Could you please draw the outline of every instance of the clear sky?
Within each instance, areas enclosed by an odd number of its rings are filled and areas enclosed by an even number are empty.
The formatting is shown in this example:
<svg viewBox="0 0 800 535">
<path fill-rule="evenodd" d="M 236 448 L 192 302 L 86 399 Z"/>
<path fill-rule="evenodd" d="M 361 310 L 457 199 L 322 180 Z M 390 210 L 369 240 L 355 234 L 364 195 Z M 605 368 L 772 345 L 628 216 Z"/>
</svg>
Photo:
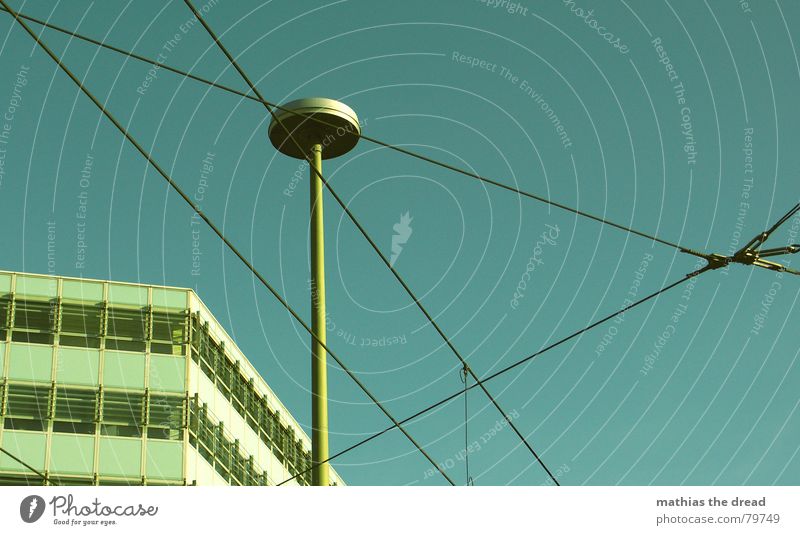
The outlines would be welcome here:
<svg viewBox="0 0 800 535">
<path fill-rule="evenodd" d="M 506 2 L 469 0 L 387 2 L 221 0 L 208 2 L 206 18 L 268 100 L 280 102 L 307 96 L 339 98 L 355 109 L 367 134 L 697 250 L 727 254 L 773 223 L 800 199 L 800 123 L 799 4 L 795 2 L 635 1 Z M 705 275 L 487 384 L 563 484 L 800 484 L 800 437 L 798 341 L 800 278 L 742 266 Z M 191 211 L 63 73 L 6 14 L 0 14 L 0 110 L 4 111 L 0 200 L 2 269 L 195 287 L 299 422 L 310 425 L 308 336 Z M 481 377 L 613 312 L 634 294 L 644 296 L 696 269 L 695 257 L 362 141 L 352 153 L 325 163 L 325 174 L 388 258 L 399 247 L 394 265 Z M 269 115 L 258 104 L 75 40 L 47 30 L 41 36 L 301 313 L 308 318 L 308 170 L 273 149 L 266 136 Z M 399 419 L 461 388 L 458 362 L 329 195 L 326 202 L 329 344 Z M 14 2 L 13 8 L 243 90 L 244 84 L 181 1 Z M 469 396 L 470 473 L 478 485 L 547 485 L 547 476 L 477 388 Z M 444 484 L 403 435 L 394 431 L 338 459 L 335 466 L 350 484 Z M 385 427 L 388 422 L 340 370 L 330 370 L 331 453 Z M 464 400 L 458 399 L 407 427 L 459 484 L 465 481 Z M 773 236 L 774 247 L 797 241 L 797 217 Z"/>
</svg>

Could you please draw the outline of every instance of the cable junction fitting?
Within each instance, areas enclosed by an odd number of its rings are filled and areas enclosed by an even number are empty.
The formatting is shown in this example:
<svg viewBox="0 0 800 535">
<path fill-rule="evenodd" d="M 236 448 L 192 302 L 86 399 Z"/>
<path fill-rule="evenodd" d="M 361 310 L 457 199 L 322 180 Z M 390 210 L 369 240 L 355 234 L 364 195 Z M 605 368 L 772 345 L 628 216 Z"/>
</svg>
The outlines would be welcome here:
<svg viewBox="0 0 800 535">
<path fill-rule="evenodd" d="M 701 255 L 707 262 L 706 266 L 690 274 L 694 276 L 706 271 L 722 268 L 734 263 L 760 267 L 774 271 L 790 273 L 796 275 L 800 275 L 800 271 L 792 269 L 779 263 L 764 259 L 769 257 L 800 253 L 800 244 L 794 244 L 783 247 L 765 249 L 761 248 L 775 230 L 800 211 L 800 203 L 798 203 L 769 229 L 759 234 L 743 247 L 730 256 L 715 254 Z"/>
</svg>

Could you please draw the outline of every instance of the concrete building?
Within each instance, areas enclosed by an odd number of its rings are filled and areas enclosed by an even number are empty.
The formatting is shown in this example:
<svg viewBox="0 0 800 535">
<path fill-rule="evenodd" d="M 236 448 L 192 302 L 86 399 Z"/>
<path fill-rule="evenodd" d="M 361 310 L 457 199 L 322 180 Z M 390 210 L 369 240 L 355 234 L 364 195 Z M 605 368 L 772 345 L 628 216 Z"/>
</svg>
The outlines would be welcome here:
<svg viewBox="0 0 800 535">
<path fill-rule="evenodd" d="M 0 449 L 0 484 L 139 485 L 274 485 L 310 466 L 310 439 L 192 290 L 166 287 L 0 272 Z M 290 484 L 310 484 L 309 473 Z M 335 484 L 344 484 L 332 468 L 330 477 Z"/>
</svg>

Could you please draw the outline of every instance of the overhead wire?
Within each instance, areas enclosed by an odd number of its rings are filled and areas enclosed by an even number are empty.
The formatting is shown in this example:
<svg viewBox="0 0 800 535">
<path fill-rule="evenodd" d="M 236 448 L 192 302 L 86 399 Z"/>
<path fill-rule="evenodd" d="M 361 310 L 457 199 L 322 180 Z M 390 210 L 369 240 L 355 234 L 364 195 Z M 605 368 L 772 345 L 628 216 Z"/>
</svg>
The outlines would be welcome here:
<svg viewBox="0 0 800 535">
<path fill-rule="evenodd" d="M 252 96 L 231 88 L 215 83 L 192 74 L 181 71 L 164 64 L 121 49 L 81 35 L 73 32 L 23 14 L 19 14 L 19 16 L 4 5 L 1 9 L 11 14 L 16 18 L 23 18 L 61 32 L 97 45 L 131 57 L 138 60 L 149 63 L 158 65 L 166 70 L 170 70 L 178 74 L 195 80 L 233 93 L 249 99 L 261 102 L 266 105 L 271 105 L 260 96 Z M 595 216 L 587 215 L 599 221 L 645 237 L 677 248 L 685 252 L 698 256 L 705 257 L 702 253 L 696 253 L 691 250 L 656 237 L 644 234 L 629 228 L 618 225 L 604 219 L 596 218 Z M 410 152 L 400 148 L 389 145 L 367 136 L 361 136 L 365 139 L 374 143 L 383 144 L 389 148 L 408 153 Z M 278 109 L 282 109 L 280 106 L 272 105 Z M 410 153 L 413 156 L 420 157 L 420 155 Z M 498 186 L 505 187 L 505 185 L 497 183 Z M 543 199 L 539 199 L 548 202 L 550 200 Z M 521 195 L 526 193 L 518 191 Z M 563 207 L 566 209 L 571 210 L 569 207 Z M 440 162 L 431 162 L 439 164 Z M 583 216 L 588 214 L 579 214 Z M 38 37 L 34 37 L 39 41 Z M 58 61 L 54 56 L 54 60 Z M 459 171 L 457 168 L 453 170 Z M 336 357 L 332 354 L 335 359 Z"/>
<path fill-rule="evenodd" d="M 50 480 L 48 476 L 43 473 L 15 455 L 11 453 L 3 447 L 0 447 L 0 451 L 8 456 L 13 460 L 19 463 L 26 468 L 27 468 L 42 478 L 43 483 L 48 483 L 53 484 Z M 25 477 L 27 482 L 27 475 Z"/>
<path fill-rule="evenodd" d="M 163 63 L 152 60 L 145 57 L 93 39 L 40 20 L 21 13 L 16 13 L 9 8 L 4 1 L 0 0 L 1 9 L 14 16 L 32 37 L 41 45 L 45 48 L 38 37 L 33 34 L 19 19 L 22 18 L 41 25 L 48 28 L 64 33 L 102 47 L 150 64 L 159 65 L 159 67 L 194 80 L 226 91 L 251 100 L 256 101 L 268 106 L 272 106 L 283 111 L 291 113 L 296 113 L 291 110 L 287 110 L 278 105 L 270 103 L 259 96 L 254 96 L 192 74 L 177 69 Z M 362 134 L 360 137 L 370 142 L 378 144 L 390 149 L 398 151 L 409 155 L 452 170 L 492 184 L 502 188 L 507 189 L 523 196 L 530 197 L 577 214 L 617 228 L 675 248 L 685 253 L 707 259 L 708 255 L 701 253 L 671 242 L 662 239 L 612 222 L 604 218 L 601 218 L 566 206 L 560 205 L 549 200 L 491 180 L 435 160 L 402 148 L 394 146 L 371 137 Z M 628 307 L 583 329 L 568 337 L 510 366 L 482 380 L 479 380 L 467 389 L 470 389 L 494 378 L 500 374 L 505 372 L 557 346 L 595 326 L 611 318 L 664 291 L 682 282 L 687 279 L 682 279 L 676 283 L 667 287 Z M 449 397 L 423 411 L 388 428 L 379 434 L 400 426 L 413 418 L 431 410 L 442 403 L 449 401 L 453 397 Z M 48 50 L 48 54 L 60 65 L 81 88 L 86 94 L 86 91 L 78 81 L 66 69 L 60 61 Z M 288 305 L 273 289 L 268 287 L 275 297 L 288 309 Z M 244 258 L 234 249 L 232 249 L 239 258 L 247 265 L 250 263 Z M 310 330 L 299 317 L 295 317 L 303 326 L 307 330 L 313 335 Z M 328 460 L 332 459 L 350 450 L 350 448 L 329 458 Z M 151 164 L 155 164 L 139 147 L 137 147 L 150 162 Z M 338 361 L 335 355 L 328 348 L 324 348 L 331 354 L 334 359 Z M 311 118 L 311 120 L 324 123 L 326 121 L 316 118 Z M 104 109 L 98 102 L 94 101 L 104 113 Z M 127 133 L 117 124 L 115 124 L 125 135 Z M 210 221 L 206 221 L 215 231 L 216 229 Z M 201 217 L 205 215 L 198 210 L 196 210 Z M 261 280 L 267 287 L 268 282 Z M 137 145 L 134 140 L 130 139 L 135 146 Z M 696 272 L 686 277 L 698 274 Z M 336 362 L 341 366 L 345 368 L 340 362 Z M 93 101 L 96 100 L 87 94 Z M 397 422 L 390 416 L 394 423 Z M 252 272 L 253 267 L 249 266 Z M 259 278 L 257 273 L 253 273 Z M 113 118 L 108 117 L 114 122 Z M 437 463 L 433 463 L 435 467 Z M 224 237 L 220 236 L 225 241 Z"/>
<path fill-rule="evenodd" d="M 481 181 L 507 190 L 522 196 L 534 199 L 596 221 L 677 249 L 682 252 L 703 258 L 708 259 L 707 254 L 690 249 L 683 246 L 610 221 L 603 217 L 599 217 L 570 207 L 540 196 L 532 194 L 493 180 L 428 157 L 359 133 L 359 136 L 369 142 L 391 149 Z M 278 105 L 265 101 L 262 97 L 252 95 L 206 79 L 170 66 L 162 62 L 156 61 L 134 53 L 60 27 L 25 14 L 12 11 L 4 1 L 0 0 L 1 9 L 10 14 L 22 24 L 28 32 L 42 47 L 46 48 L 39 38 L 32 33 L 19 19 L 25 19 L 43 26 L 130 57 L 134 59 L 158 66 L 174 73 L 231 93 L 289 113 L 297 113 L 292 110 L 285 109 Z M 599 324 L 668 289 L 687 279 L 682 279 L 676 283 L 664 288 L 658 292 L 600 321 L 595 323 L 556 343 L 481 380 L 477 380 L 476 383 L 467 388 L 465 383 L 464 395 L 466 401 L 466 392 L 471 389 L 482 384 L 543 353 Z M 47 49 L 46 51 L 59 65 L 100 108 L 105 113 L 106 111 L 83 87 L 66 69 L 64 65 Z M 250 265 L 248 261 L 239 254 L 216 229 L 210 221 L 205 220 L 232 250 L 254 273 L 260 280 L 261 278 Z M 434 408 L 444 402 L 449 401 L 453 397 L 449 397 L 440 402 L 401 422 L 397 422 L 389 415 L 395 424 L 383 432 L 398 427 L 409 420 Z M 272 288 L 268 288 L 281 303 L 285 307 L 294 315 L 287 303 Z M 164 176 L 162 172 L 141 148 L 137 146 L 140 151 L 157 169 Z M 791 215 L 787 214 L 782 220 L 777 223 L 769 232 L 773 231 Z M 345 367 L 328 348 L 325 348 L 344 370 Z M 299 317 L 295 316 L 304 328 L 313 334 Z M 311 120 L 324 123 L 326 121 L 312 116 Z M 198 215 L 206 219 L 204 215 L 193 206 Z M 119 126 L 115 124 L 124 134 L 127 132 Z M 6 450 L 0 448 L 0 450 L 11 456 Z M 344 451 L 328 459 L 336 457 L 344 452 Z M 260 281 L 267 286 L 266 280 Z M 135 140 L 129 139 L 136 146 Z M 115 123 L 117 123 L 112 117 L 108 116 Z M 326 186 L 330 190 L 330 186 L 326 182 Z M 686 277 L 698 274 L 697 272 Z M 41 475 L 38 471 L 31 469 Z"/>
<path fill-rule="evenodd" d="M 471 476 L 469 462 L 469 455 L 470 451 L 469 442 L 469 421 L 468 398 L 468 382 L 469 376 L 466 365 L 460 372 L 460 378 L 464 385 L 463 395 L 464 401 L 464 450 L 465 476 L 466 486 L 473 486 L 473 480 Z"/>
<path fill-rule="evenodd" d="M 103 115 L 119 130 L 130 144 L 134 146 L 137 150 L 169 185 L 192 209 L 239 259 L 248 269 L 268 290 L 292 316 L 328 353 L 345 372 L 370 399 L 401 431 L 446 480 L 452 485 L 456 485 L 453 481 L 444 471 L 389 412 L 329 347 L 317 337 L 313 331 L 272 285 L 268 282 L 244 255 L 231 243 L 211 220 L 199 207 L 159 165 L 153 158 L 100 102 L 96 98 L 71 71 L 30 28 L 7 4 L 5 0 L 0 0 L 0 5 L 4 10 L 13 15 L 15 20 L 35 41 L 59 67 L 100 110 Z"/>
<path fill-rule="evenodd" d="M 449 170 L 454 172 L 514 193 L 520 196 L 532 199 L 618 229 L 676 249 L 682 252 L 708 260 L 709 255 L 668 240 L 632 228 L 552 200 L 546 197 L 532 193 L 441 161 L 391 143 L 385 142 L 360 132 L 353 133 L 366 141 Z M 171 72 L 204 84 L 294 115 L 300 115 L 295 111 L 264 99 L 259 96 L 238 90 L 171 66 L 165 62 L 153 59 L 106 43 L 25 14 L 19 13 L 19 17 L 73 37 Z M 309 120 L 329 126 L 333 126 L 322 118 L 304 116 Z M 9 12 L 8 8 L 0 8 L 0 10 Z"/>
<path fill-rule="evenodd" d="M 556 348 L 594 328 L 634 308 L 707 271 L 705 268 L 688 274 L 682 278 L 628 305 L 545 347 L 530 355 L 523 358 L 480 380 L 466 388 L 467 392 L 482 383 L 488 382 Z M 399 424 L 405 424 L 439 407 L 464 394 L 464 390 L 459 390 L 401 420 Z M 331 461 L 376 439 L 395 428 L 390 426 L 359 441 L 329 457 L 325 462 Z M 313 464 L 302 472 L 287 479 L 277 485 L 282 485 L 313 469 Z"/>
<path fill-rule="evenodd" d="M 466 364 L 465 360 L 449 338 L 439 326 L 408 285 L 396 270 L 345 203 L 333 189 L 314 163 L 306 148 L 302 147 L 289 129 L 277 116 L 270 105 L 264 104 L 272 119 L 282 127 L 288 137 L 309 164 L 311 170 L 317 176 L 345 213 L 411 298 L 419 309 L 470 375 L 477 381 L 477 376 Z M 253 92 L 262 102 L 266 102 L 260 92 L 225 46 L 195 7 L 190 0 L 183 1 L 189 7 L 193 14 L 205 29 L 221 51 Z M 482 384 L 481 389 L 495 407 L 506 420 L 508 424 L 537 462 L 541 466 L 556 485 L 560 484 L 555 476 L 529 442 L 528 438 L 521 432 L 496 399 Z"/>
</svg>

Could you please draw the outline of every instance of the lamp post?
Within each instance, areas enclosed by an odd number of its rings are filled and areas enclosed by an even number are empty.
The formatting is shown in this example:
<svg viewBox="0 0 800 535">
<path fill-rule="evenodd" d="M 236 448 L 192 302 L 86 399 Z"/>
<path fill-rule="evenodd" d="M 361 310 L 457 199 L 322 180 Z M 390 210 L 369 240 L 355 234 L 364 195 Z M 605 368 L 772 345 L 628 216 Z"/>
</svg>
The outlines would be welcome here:
<svg viewBox="0 0 800 535">
<path fill-rule="evenodd" d="M 314 335 L 311 341 L 312 442 L 312 460 L 315 466 L 312 471 L 312 484 L 318 486 L 329 486 L 329 468 L 327 463 L 321 463 L 329 457 L 328 440 L 327 384 L 326 351 L 323 346 L 326 342 L 323 202 L 322 160 L 334 158 L 349 152 L 358 142 L 360 131 L 358 119 L 354 111 L 343 103 L 325 98 L 307 98 L 289 102 L 276 111 L 268 130 L 268 135 L 274 147 L 284 154 L 297 159 L 310 160 L 310 252 L 312 331 Z"/>
</svg>

